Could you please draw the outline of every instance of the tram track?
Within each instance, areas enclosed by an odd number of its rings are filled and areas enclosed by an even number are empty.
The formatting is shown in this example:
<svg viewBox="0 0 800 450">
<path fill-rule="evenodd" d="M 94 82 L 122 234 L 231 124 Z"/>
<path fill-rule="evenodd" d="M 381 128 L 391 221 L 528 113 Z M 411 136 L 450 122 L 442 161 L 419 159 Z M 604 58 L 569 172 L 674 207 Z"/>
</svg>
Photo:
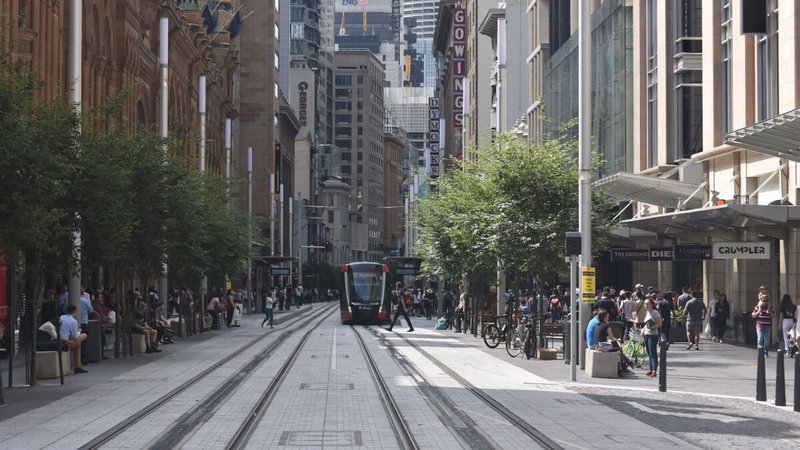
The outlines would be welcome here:
<svg viewBox="0 0 800 450">
<path fill-rule="evenodd" d="M 417 385 L 428 403 L 444 426 L 448 428 L 455 439 L 461 444 L 462 448 L 477 449 L 493 449 L 502 447 L 484 432 L 480 428 L 454 401 L 439 388 L 430 383 L 427 378 L 414 364 L 407 360 L 392 342 L 387 339 L 385 334 L 379 333 L 372 328 L 368 328 L 369 332 L 379 340 L 397 362 L 405 375 L 418 381 Z"/>
<path fill-rule="evenodd" d="M 483 390 L 477 387 L 415 343 L 399 333 L 394 333 L 398 336 L 406 343 L 417 351 L 435 365 L 442 371 L 460 384 L 493 410 L 508 421 L 515 427 L 544 448 L 550 450 L 564 450 L 564 447 L 559 444 L 505 406 Z M 388 346 L 395 346 L 387 340 L 384 339 Z M 373 330 L 370 330 L 374 335 L 380 335 Z"/>
<path fill-rule="evenodd" d="M 366 360 L 371 376 L 381 398 L 382 403 L 396 438 L 401 449 L 412 450 L 416 450 L 420 448 L 401 413 L 396 401 L 385 381 L 380 371 L 361 334 L 351 325 L 351 329 L 357 338 Z"/>
<path fill-rule="evenodd" d="M 259 336 L 250 340 L 220 360 L 160 397 L 135 413 L 78 448 L 82 450 L 96 449 L 112 442 L 134 426 L 166 405 L 171 401 L 214 373 L 239 356 L 251 347 L 268 337 L 278 333 L 276 340 L 268 345 L 263 351 L 248 360 L 243 366 L 251 372 L 255 369 L 286 341 L 298 328 L 297 323 L 307 318 L 304 312 L 289 322 L 287 328 L 270 330 Z M 147 448 L 173 448 L 188 433 L 195 427 L 186 427 L 188 421 L 201 419 L 207 415 L 206 411 L 213 410 L 213 406 L 220 403 L 225 397 L 217 392 L 229 390 L 228 386 L 236 387 L 248 377 L 242 377 L 242 370 L 228 377 L 219 385 L 224 387 L 208 396 L 170 425 L 169 429 L 159 434 L 156 442 L 148 444 Z M 325 307 L 312 317 L 312 320 L 324 315 L 329 315 L 338 308 Z"/>
<path fill-rule="evenodd" d="M 289 357 L 283 364 L 266 389 L 259 398 L 254 406 L 248 414 L 247 417 L 238 428 L 225 447 L 226 450 L 241 449 L 245 448 L 251 436 L 258 426 L 298 358 L 309 337 L 332 313 L 329 309 L 313 318 L 325 315 L 306 332 L 292 351 Z M 338 305 L 332 311 L 339 311 Z"/>
</svg>

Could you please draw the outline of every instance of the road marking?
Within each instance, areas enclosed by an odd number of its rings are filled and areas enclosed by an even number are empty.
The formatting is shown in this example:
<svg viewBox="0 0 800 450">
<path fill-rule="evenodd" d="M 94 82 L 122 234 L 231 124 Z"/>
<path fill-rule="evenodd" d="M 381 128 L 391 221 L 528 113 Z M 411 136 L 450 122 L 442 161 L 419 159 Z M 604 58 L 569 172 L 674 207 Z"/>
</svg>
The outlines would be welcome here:
<svg viewBox="0 0 800 450">
<path fill-rule="evenodd" d="M 677 417 L 681 417 L 695 419 L 701 419 L 716 420 L 725 423 L 731 423 L 747 421 L 752 419 L 731 416 L 722 414 L 704 412 L 690 413 L 656 410 L 635 402 L 626 401 L 627 404 L 641 411 L 648 413 L 662 415 L 669 415 Z"/>
</svg>

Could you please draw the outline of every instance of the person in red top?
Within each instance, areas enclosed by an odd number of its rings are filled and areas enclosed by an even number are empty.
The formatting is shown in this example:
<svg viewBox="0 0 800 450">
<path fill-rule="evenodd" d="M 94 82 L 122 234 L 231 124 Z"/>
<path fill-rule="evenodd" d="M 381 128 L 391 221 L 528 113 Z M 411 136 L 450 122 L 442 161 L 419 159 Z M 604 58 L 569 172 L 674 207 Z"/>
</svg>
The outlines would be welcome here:
<svg viewBox="0 0 800 450">
<path fill-rule="evenodd" d="M 759 300 L 752 313 L 752 317 L 756 320 L 756 330 L 758 338 L 758 350 L 764 352 L 764 357 L 768 357 L 769 340 L 772 324 L 773 309 L 769 301 L 769 296 L 765 293 L 767 288 L 760 288 Z"/>
<path fill-rule="evenodd" d="M 212 322 L 211 329 L 216 330 L 220 329 L 219 316 L 219 310 L 222 309 L 222 305 L 218 296 L 214 296 L 209 303 L 207 307 L 208 312 L 212 318 Z"/>
</svg>

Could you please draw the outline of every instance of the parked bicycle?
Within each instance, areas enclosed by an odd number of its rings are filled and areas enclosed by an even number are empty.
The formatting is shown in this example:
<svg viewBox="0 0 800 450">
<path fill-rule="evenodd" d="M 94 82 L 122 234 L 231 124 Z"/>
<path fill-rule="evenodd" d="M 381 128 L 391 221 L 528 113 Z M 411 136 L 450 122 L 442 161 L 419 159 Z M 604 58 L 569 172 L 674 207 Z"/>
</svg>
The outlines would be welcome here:
<svg viewBox="0 0 800 450">
<path fill-rule="evenodd" d="M 516 323 L 505 316 L 496 317 L 496 322 L 488 323 L 484 328 L 483 333 L 483 339 L 488 348 L 496 348 L 501 342 L 505 342 L 508 335 L 513 332 L 516 327 Z"/>
<path fill-rule="evenodd" d="M 643 338 L 636 328 L 632 328 L 628 333 L 626 341 L 622 348 L 623 353 L 626 355 L 631 362 L 633 367 L 641 369 L 643 364 L 647 359 L 647 354 Z"/>
<path fill-rule="evenodd" d="M 513 331 L 509 331 L 505 344 L 507 353 L 512 357 L 517 357 L 523 350 L 528 358 L 533 357 L 533 350 L 535 346 L 533 340 L 533 331 L 530 325 L 530 320 L 524 316 L 517 319 L 515 327 Z"/>
</svg>

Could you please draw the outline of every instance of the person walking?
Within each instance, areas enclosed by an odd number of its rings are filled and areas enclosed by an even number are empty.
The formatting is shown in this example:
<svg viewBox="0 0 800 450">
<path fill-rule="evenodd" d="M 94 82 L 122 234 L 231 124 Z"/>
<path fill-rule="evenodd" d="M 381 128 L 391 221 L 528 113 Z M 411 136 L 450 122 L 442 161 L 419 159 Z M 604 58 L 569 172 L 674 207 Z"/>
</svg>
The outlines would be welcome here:
<svg viewBox="0 0 800 450">
<path fill-rule="evenodd" d="M 432 288 L 428 288 L 425 293 L 423 297 L 423 308 L 425 316 L 426 316 L 427 320 L 431 320 L 432 313 L 435 308 L 435 305 L 437 301 L 436 295 Z"/>
<path fill-rule="evenodd" d="M 716 312 L 716 333 L 717 342 L 722 343 L 727 328 L 727 324 L 730 314 L 730 306 L 725 293 L 720 293 L 719 298 L 715 306 Z"/>
<path fill-rule="evenodd" d="M 717 326 L 716 317 L 716 305 L 719 300 L 720 291 L 716 290 L 712 293 L 712 298 L 708 306 L 709 318 L 708 322 L 707 337 L 708 338 L 715 342 L 717 341 L 717 334 L 716 330 Z"/>
<path fill-rule="evenodd" d="M 781 335 L 783 339 L 784 345 L 783 349 L 788 353 L 790 346 L 790 342 L 789 333 L 795 325 L 797 308 L 793 302 L 791 297 L 788 293 L 783 295 L 779 307 L 779 313 L 780 317 L 779 322 L 781 325 Z"/>
<path fill-rule="evenodd" d="M 266 296 L 264 309 L 265 313 L 265 317 L 261 324 L 262 329 L 266 322 L 269 322 L 269 327 L 273 329 L 273 310 L 275 301 L 272 295 L 270 295 L 271 290 L 267 290 L 267 296 Z"/>
<path fill-rule="evenodd" d="M 758 350 L 763 352 L 765 358 L 768 357 L 768 351 L 772 321 L 773 309 L 769 301 L 769 296 L 765 293 L 766 289 L 762 287 L 764 290 L 760 289 L 759 300 L 751 315 L 756 321 L 757 342 Z"/>
<path fill-rule="evenodd" d="M 446 320 L 447 325 L 447 329 L 453 329 L 453 310 L 455 301 L 455 297 L 450 287 L 447 287 L 443 295 L 442 302 L 442 309 L 439 313 L 444 316 Z"/>
<path fill-rule="evenodd" d="M 702 326 L 707 310 L 701 298 L 691 297 L 691 299 L 686 303 L 684 308 L 686 312 L 686 330 L 689 343 L 686 350 L 690 350 L 694 346 L 695 350 L 699 350 L 699 343 L 702 330 Z"/>
<path fill-rule="evenodd" d="M 673 300 L 674 292 L 668 292 L 657 302 L 656 307 L 662 319 L 661 331 L 668 350 L 669 347 L 671 324 L 671 315 L 673 308 Z"/>
<path fill-rule="evenodd" d="M 644 307 L 646 312 L 644 320 L 644 325 L 642 332 L 645 339 L 645 345 L 649 361 L 649 371 L 645 374 L 650 377 L 656 377 L 658 368 L 658 341 L 660 333 L 660 329 L 662 324 L 662 319 L 659 313 L 654 307 L 654 303 L 652 299 L 647 299 L 644 303 Z"/>
<path fill-rule="evenodd" d="M 405 296 L 397 296 L 397 308 L 389 327 L 386 330 L 391 332 L 394 325 L 398 319 L 401 314 L 406 321 L 409 326 L 408 332 L 413 332 L 414 330 L 413 326 L 409 318 L 407 310 L 413 303 L 413 293 L 410 289 L 406 291 Z"/>
<path fill-rule="evenodd" d="M 234 298 L 232 290 L 227 290 L 225 299 L 226 321 L 226 327 L 231 327 L 233 323 L 234 311 L 235 307 L 234 302 Z"/>
</svg>

